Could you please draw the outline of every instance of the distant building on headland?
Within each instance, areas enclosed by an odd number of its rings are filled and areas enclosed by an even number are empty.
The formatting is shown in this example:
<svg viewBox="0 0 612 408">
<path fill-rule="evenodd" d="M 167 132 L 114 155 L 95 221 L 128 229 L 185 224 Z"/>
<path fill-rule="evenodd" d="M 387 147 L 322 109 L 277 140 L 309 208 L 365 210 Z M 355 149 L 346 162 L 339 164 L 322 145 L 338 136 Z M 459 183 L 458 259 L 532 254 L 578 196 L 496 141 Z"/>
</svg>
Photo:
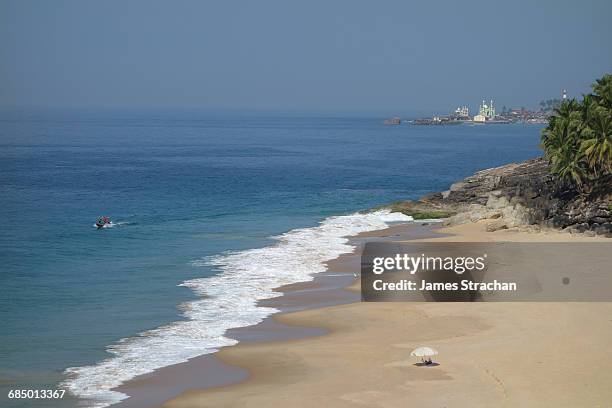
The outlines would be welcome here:
<svg viewBox="0 0 612 408">
<path fill-rule="evenodd" d="M 480 122 L 480 123 L 492 120 L 494 120 L 496 115 L 495 109 L 493 105 L 493 100 L 491 100 L 489 105 L 486 104 L 484 99 L 480 106 L 478 115 L 475 115 L 473 119 L 474 122 Z"/>
<path fill-rule="evenodd" d="M 386 125 L 400 125 L 401 123 L 401 119 L 398 117 L 392 117 L 394 118 L 386 119 L 383 123 Z"/>
<path fill-rule="evenodd" d="M 416 119 L 409 121 L 412 125 L 447 125 L 470 124 L 507 124 L 520 122 L 524 123 L 543 124 L 548 123 L 548 119 L 553 113 L 553 109 L 562 102 L 558 99 L 552 99 L 540 102 L 541 110 L 537 111 L 530 110 L 523 107 L 519 108 L 508 108 L 504 106 L 499 113 L 497 112 L 492 99 L 488 105 L 484 99 L 479 107 L 477 115 L 470 117 L 468 106 L 461 106 L 457 108 L 451 113 L 447 115 L 434 115 L 433 117 Z M 564 89 L 562 96 L 563 100 L 567 99 L 567 95 Z"/>
<path fill-rule="evenodd" d="M 469 119 L 469 108 L 466 106 L 460 106 L 462 107 L 458 107 L 454 112 L 454 116 L 458 119 L 465 120 Z"/>
</svg>

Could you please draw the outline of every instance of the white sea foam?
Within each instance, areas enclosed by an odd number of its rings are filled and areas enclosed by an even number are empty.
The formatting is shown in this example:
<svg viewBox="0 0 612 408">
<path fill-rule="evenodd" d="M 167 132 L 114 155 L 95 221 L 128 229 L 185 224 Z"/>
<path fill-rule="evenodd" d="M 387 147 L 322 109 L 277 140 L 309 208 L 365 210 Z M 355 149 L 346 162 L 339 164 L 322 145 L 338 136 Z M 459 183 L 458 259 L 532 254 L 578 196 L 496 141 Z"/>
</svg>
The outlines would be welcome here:
<svg viewBox="0 0 612 408">
<path fill-rule="evenodd" d="M 196 356 L 216 352 L 220 347 L 236 344 L 235 340 L 224 336 L 227 329 L 254 325 L 277 310 L 258 306 L 256 301 L 280 296 L 273 289 L 286 284 L 312 280 L 313 274 L 325 271 L 324 263 L 352 250 L 347 237 L 363 232 L 383 229 L 393 222 L 412 221 L 411 217 L 402 214 L 385 211 L 328 217 L 315 227 L 292 230 L 274 238 L 277 242 L 271 246 L 224 254 L 193 262 L 194 265 L 212 265 L 219 269 L 219 273 L 213 276 L 185 281 L 180 285 L 190 288 L 202 298 L 180 305 L 186 320 L 172 323 L 120 341 L 107 349 L 112 356 L 94 365 L 66 369 L 67 379 L 61 385 L 73 394 L 84 399 L 86 406 L 100 408 L 120 401 L 128 396 L 112 389 L 135 377 L 162 367 L 186 361 Z"/>
<path fill-rule="evenodd" d="M 103 229 L 116 227 L 119 226 L 124 225 L 128 225 L 131 223 L 127 222 L 115 222 L 111 221 L 111 222 L 102 226 Z M 93 226 L 94 228 L 98 228 L 98 227 L 94 222 Z"/>
</svg>

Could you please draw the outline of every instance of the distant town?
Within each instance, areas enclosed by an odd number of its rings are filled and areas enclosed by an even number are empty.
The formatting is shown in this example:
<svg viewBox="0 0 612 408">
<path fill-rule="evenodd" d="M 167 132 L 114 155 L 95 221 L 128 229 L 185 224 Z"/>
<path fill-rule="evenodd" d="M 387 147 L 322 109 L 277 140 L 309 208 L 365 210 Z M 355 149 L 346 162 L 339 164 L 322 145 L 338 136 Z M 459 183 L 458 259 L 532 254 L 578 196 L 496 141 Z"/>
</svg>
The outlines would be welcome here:
<svg viewBox="0 0 612 408">
<path fill-rule="evenodd" d="M 422 118 L 403 121 L 415 125 L 455 125 L 467 123 L 472 124 L 504 124 L 519 123 L 544 124 L 548 123 L 549 117 L 553 114 L 554 110 L 563 100 L 567 99 L 567 93 L 563 89 L 561 99 L 552 99 L 544 100 L 539 103 L 540 110 L 531 110 L 524 107 L 515 108 L 503 106 L 500 112 L 497 112 L 492 99 L 487 103 L 484 99 L 481 104 L 480 103 L 477 115 L 471 116 L 468 106 L 462 106 L 458 107 L 451 113 L 447 115 L 435 115 L 429 118 Z M 395 117 L 384 121 L 385 125 L 398 125 L 402 123 L 402 118 Z"/>
</svg>

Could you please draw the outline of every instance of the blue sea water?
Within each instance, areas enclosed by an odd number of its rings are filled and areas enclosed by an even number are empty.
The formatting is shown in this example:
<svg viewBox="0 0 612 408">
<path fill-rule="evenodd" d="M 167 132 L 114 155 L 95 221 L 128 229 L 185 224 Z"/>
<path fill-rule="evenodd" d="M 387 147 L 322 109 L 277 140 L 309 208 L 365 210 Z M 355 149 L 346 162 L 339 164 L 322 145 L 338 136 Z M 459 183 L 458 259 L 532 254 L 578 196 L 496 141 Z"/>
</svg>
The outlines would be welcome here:
<svg viewBox="0 0 612 408">
<path fill-rule="evenodd" d="M 0 370 L 1 406 L 102 406 L 115 400 L 105 387 L 110 378 L 124 379 L 232 343 L 223 337 L 224 328 L 255 322 L 270 312 L 253 310 L 255 298 L 269 295 L 270 287 L 317 271 L 321 260 L 346 250 L 342 234 L 385 226 L 386 214 L 369 217 L 351 214 L 380 204 L 447 189 L 451 183 L 478 170 L 539 156 L 539 125 L 383 126 L 381 118 L 335 118 L 252 116 L 215 116 L 192 113 L 147 114 L 4 112 L 0 115 Z M 79 400 L 69 395 L 62 401 L 7 401 L 8 389 L 57 389 L 59 384 L 88 400 Z M 99 231 L 92 226 L 99 215 L 109 215 L 116 225 Z M 255 281 L 231 298 L 231 284 Z"/>
</svg>

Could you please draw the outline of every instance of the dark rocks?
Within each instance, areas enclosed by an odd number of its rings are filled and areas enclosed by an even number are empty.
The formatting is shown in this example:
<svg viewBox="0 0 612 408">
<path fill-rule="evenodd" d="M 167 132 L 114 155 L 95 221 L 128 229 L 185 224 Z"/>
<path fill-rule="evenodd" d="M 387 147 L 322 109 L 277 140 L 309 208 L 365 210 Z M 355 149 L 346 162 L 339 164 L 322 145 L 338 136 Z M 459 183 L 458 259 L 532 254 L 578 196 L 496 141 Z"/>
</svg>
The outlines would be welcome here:
<svg viewBox="0 0 612 408">
<path fill-rule="evenodd" d="M 572 220 L 568 215 L 562 214 L 556 214 L 551 217 L 548 221 L 547 226 L 558 228 L 564 228 L 572 224 Z"/>
<path fill-rule="evenodd" d="M 439 192 L 438 193 L 434 193 L 426 195 L 422 197 L 421 197 L 419 201 L 426 202 L 437 201 L 442 199 L 443 198 L 443 194 Z"/>
<path fill-rule="evenodd" d="M 610 222 L 606 222 L 608 223 L 600 224 L 601 225 L 595 224 L 591 225 L 590 229 L 596 233 L 598 235 L 605 235 L 609 234 L 612 235 L 612 223 Z"/>
<path fill-rule="evenodd" d="M 578 232 L 584 232 L 588 230 L 589 230 L 589 224 L 585 222 L 585 223 L 576 224 L 575 223 L 574 228 L 578 230 Z"/>
</svg>

